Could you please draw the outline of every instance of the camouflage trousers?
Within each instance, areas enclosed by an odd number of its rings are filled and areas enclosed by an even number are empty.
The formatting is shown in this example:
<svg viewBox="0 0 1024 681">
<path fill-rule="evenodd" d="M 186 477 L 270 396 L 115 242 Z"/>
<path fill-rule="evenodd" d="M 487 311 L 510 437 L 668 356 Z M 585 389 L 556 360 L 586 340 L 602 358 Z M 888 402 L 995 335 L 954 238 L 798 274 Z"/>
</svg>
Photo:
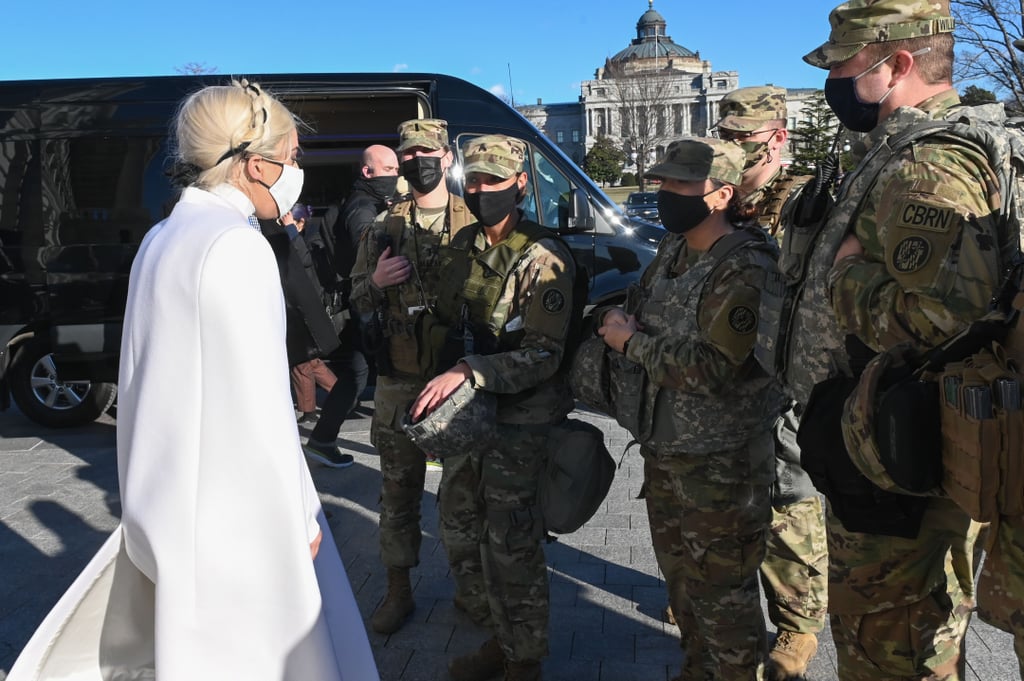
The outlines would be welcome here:
<svg viewBox="0 0 1024 681">
<path fill-rule="evenodd" d="M 758 569 L 763 560 L 771 516 L 769 483 L 729 483 L 704 480 L 675 470 L 670 456 L 657 460 L 652 451 L 644 450 L 644 492 L 655 554 L 668 588 L 670 603 L 679 627 L 684 658 L 679 681 L 761 681 L 764 673 L 766 634 L 757 581 Z"/>
<path fill-rule="evenodd" d="M 932 498 L 915 539 L 910 539 L 847 531 L 829 511 L 827 517 L 829 546 L 830 624 L 836 646 L 839 674 L 842 681 L 962 681 L 964 665 L 962 646 L 974 601 L 974 547 L 982 526 L 972 520 L 949 499 Z"/>
<path fill-rule="evenodd" d="M 382 480 L 380 507 L 380 549 L 382 563 L 388 568 L 409 568 L 419 565 L 419 553 L 422 540 L 421 525 L 421 511 L 425 474 L 425 454 L 412 443 L 398 424 L 409 403 L 417 397 L 424 384 L 420 382 L 399 380 L 378 376 L 374 397 L 374 416 L 371 428 L 371 441 L 379 452 Z"/>
<path fill-rule="evenodd" d="M 978 587 L 978 613 L 983 620 L 1014 635 L 1014 647 L 1019 663 L 1021 678 L 1024 678 L 1024 516 L 1002 517 L 998 525 L 988 530 L 996 534 L 990 538 L 991 545 L 983 567 Z"/>
<path fill-rule="evenodd" d="M 771 530 L 768 539 L 766 556 L 760 570 L 770 621 L 780 630 L 817 635 L 824 629 L 828 602 L 828 558 L 826 530 L 821 499 L 800 463 L 800 450 L 796 443 L 796 432 L 800 421 L 792 408 L 777 420 L 774 428 L 776 480 L 773 490 L 773 506 Z"/>
<path fill-rule="evenodd" d="M 549 595 L 545 559 L 541 543 L 544 533 L 542 519 L 536 506 L 539 477 L 546 459 L 547 430 L 498 424 L 496 445 L 488 449 L 446 456 L 439 490 L 441 531 L 460 598 L 476 621 L 485 621 L 496 635 L 507 658 L 513 661 L 538 661 L 548 654 Z M 486 617 L 477 617 L 472 611 L 486 607 Z"/>
</svg>

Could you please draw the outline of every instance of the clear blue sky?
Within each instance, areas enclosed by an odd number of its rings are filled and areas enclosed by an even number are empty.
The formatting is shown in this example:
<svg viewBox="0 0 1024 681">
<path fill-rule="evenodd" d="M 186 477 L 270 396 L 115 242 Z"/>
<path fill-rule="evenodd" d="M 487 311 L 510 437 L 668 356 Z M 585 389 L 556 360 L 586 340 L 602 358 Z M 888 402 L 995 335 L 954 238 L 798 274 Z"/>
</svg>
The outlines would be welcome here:
<svg viewBox="0 0 1024 681">
<path fill-rule="evenodd" d="M 593 78 L 595 69 L 636 37 L 636 21 L 648 8 L 648 0 L 516 0 L 501 2 L 474 1 L 347 0 L 291 2 L 200 0 L 165 2 L 110 0 L 87 2 L 60 0 L 9 0 L 3 10 L 4 35 L 0 45 L 0 80 L 131 75 L 173 75 L 184 63 L 200 62 L 226 75 L 290 72 L 443 72 L 505 95 L 511 92 L 517 104 L 577 101 L 580 81 Z M 654 8 L 666 18 L 668 37 L 710 61 L 714 70 L 738 70 L 742 87 L 768 83 L 788 87 L 821 87 L 825 73 L 803 63 L 800 57 L 828 37 L 828 13 L 840 0 L 790 0 L 768 3 L 752 0 L 713 1 L 654 0 Z"/>
</svg>

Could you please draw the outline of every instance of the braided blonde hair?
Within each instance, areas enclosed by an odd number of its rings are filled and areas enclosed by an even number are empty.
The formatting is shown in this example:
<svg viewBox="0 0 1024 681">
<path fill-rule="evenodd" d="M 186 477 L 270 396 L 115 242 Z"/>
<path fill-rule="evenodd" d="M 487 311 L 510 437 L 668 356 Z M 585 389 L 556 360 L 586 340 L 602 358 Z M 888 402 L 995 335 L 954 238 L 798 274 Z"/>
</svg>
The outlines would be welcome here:
<svg viewBox="0 0 1024 681">
<path fill-rule="evenodd" d="M 173 157 L 177 167 L 189 169 L 184 183 L 207 189 L 235 179 L 240 172 L 245 158 L 253 154 L 275 159 L 280 145 L 296 128 L 297 120 L 282 103 L 255 84 L 243 79 L 232 81 L 230 85 L 205 87 L 186 98 L 180 107 L 175 120 Z"/>
</svg>

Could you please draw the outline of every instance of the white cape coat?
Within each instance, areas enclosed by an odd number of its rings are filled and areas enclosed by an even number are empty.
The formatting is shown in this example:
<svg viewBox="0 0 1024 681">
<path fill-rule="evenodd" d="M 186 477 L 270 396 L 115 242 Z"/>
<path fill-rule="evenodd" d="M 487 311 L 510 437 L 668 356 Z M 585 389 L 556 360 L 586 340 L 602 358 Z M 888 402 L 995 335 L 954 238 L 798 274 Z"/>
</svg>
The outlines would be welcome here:
<svg viewBox="0 0 1024 681">
<path fill-rule="evenodd" d="M 37 630 L 10 672 L 9 681 L 65 679 L 87 681 L 132 679 L 246 681 L 375 681 L 379 678 L 360 615 L 302 454 L 290 398 L 285 343 L 285 313 L 277 266 L 267 241 L 245 220 L 253 205 L 239 191 L 223 185 L 210 192 L 187 188 L 170 216 L 147 233 L 132 267 L 121 349 L 117 438 L 123 517 L 119 526 Z M 322 528 L 324 538 L 316 561 L 310 560 L 310 543 Z"/>
</svg>

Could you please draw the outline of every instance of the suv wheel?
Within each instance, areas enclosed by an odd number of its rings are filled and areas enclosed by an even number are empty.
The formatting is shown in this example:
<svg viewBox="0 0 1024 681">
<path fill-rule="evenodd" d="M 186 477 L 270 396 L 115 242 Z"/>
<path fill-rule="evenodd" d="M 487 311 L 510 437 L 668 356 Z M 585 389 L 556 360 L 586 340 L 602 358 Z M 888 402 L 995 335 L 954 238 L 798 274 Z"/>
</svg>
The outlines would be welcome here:
<svg viewBox="0 0 1024 681">
<path fill-rule="evenodd" d="M 10 372 L 10 388 L 12 396 L 20 410 L 30 419 L 44 426 L 57 428 L 77 426 L 92 422 L 111 406 L 116 396 L 116 385 L 111 383 L 94 383 L 88 380 L 64 380 L 60 376 L 52 355 L 44 345 L 30 341 L 19 349 Z"/>
</svg>

